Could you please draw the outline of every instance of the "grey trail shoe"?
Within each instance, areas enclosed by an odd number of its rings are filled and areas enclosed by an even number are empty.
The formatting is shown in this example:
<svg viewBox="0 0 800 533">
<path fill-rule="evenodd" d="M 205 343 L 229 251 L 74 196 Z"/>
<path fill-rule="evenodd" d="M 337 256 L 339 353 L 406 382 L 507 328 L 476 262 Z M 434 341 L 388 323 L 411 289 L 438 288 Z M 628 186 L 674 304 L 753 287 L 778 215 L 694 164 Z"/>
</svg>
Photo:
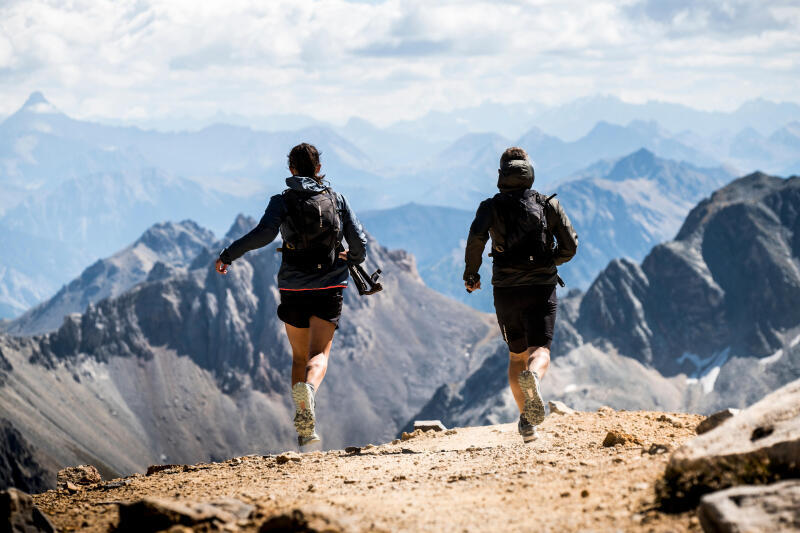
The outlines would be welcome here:
<svg viewBox="0 0 800 533">
<path fill-rule="evenodd" d="M 294 422 L 298 435 L 302 438 L 309 439 L 316 435 L 315 430 L 315 391 L 313 385 L 302 382 L 297 382 L 292 388 L 292 397 L 295 404 L 296 410 Z M 307 444 L 312 441 L 308 441 Z"/>
<path fill-rule="evenodd" d="M 521 414 L 519 418 L 518 427 L 518 433 L 523 437 L 523 442 L 527 443 L 532 441 L 538 438 L 537 430 L 532 424 L 528 422 L 526 418 Z"/>
<path fill-rule="evenodd" d="M 545 415 L 545 410 L 539 387 L 539 380 L 537 374 L 528 370 L 519 373 L 518 381 L 525 398 L 523 413 L 528 422 L 535 426 L 540 424 L 544 421 Z"/>
<path fill-rule="evenodd" d="M 298 436 L 297 441 L 298 439 L 298 446 L 303 447 L 315 443 L 322 441 L 320 437 L 315 430 L 311 435 L 306 437 L 302 436 Z"/>
</svg>

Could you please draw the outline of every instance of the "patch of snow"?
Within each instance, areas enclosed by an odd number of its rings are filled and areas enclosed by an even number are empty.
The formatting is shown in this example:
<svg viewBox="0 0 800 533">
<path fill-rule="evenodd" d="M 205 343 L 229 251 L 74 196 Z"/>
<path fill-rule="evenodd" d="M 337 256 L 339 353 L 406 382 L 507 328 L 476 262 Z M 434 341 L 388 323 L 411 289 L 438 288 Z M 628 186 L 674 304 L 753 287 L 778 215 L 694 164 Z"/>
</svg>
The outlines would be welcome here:
<svg viewBox="0 0 800 533">
<path fill-rule="evenodd" d="M 784 353 L 783 349 L 776 350 L 776 352 L 769 356 L 759 359 L 759 363 L 764 366 L 771 364 L 777 361 L 782 357 Z"/>
<path fill-rule="evenodd" d="M 799 344 L 800 344 L 800 335 L 799 335 L 790 343 L 789 347 L 792 348 L 793 348 Z"/>
<path fill-rule="evenodd" d="M 677 361 L 680 364 L 688 360 L 694 365 L 696 370 L 687 379 L 687 384 L 700 383 L 705 394 L 712 392 L 721 367 L 726 363 L 730 355 L 730 347 L 728 347 L 705 358 L 685 351 Z"/>
</svg>

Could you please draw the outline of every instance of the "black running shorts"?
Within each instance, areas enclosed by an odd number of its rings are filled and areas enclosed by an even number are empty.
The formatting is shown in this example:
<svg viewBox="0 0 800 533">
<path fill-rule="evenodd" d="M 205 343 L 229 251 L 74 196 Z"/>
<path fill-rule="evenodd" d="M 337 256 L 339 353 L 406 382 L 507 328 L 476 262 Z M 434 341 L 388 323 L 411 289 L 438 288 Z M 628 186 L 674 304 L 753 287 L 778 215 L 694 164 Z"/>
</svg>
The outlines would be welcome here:
<svg viewBox="0 0 800 533">
<path fill-rule="evenodd" d="M 524 352 L 529 347 L 537 347 L 544 346 L 549 348 L 552 342 L 557 308 L 556 285 L 528 285 L 530 286 L 494 287 L 494 302 L 499 326 L 504 339 L 508 345 L 511 352 L 518 353 Z"/>
<path fill-rule="evenodd" d="M 338 326 L 343 306 L 343 287 L 325 289 L 292 291 L 288 290 L 280 290 L 281 302 L 277 310 L 277 314 L 280 320 L 297 328 L 308 328 L 310 324 L 310 317 L 314 316 L 332 323 Z"/>
</svg>

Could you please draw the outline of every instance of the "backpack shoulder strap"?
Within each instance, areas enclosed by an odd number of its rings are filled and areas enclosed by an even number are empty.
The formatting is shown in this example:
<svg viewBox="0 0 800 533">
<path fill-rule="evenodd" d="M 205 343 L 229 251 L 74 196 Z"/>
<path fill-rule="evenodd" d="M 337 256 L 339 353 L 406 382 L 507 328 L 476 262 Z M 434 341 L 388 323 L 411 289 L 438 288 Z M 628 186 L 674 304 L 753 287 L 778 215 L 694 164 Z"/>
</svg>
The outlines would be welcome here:
<svg viewBox="0 0 800 533">
<path fill-rule="evenodd" d="M 297 237 L 302 241 L 303 246 L 308 246 L 305 222 L 302 215 L 298 208 L 299 196 L 296 192 L 291 189 L 286 189 L 283 193 L 284 201 L 286 206 L 288 217 Z"/>
</svg>

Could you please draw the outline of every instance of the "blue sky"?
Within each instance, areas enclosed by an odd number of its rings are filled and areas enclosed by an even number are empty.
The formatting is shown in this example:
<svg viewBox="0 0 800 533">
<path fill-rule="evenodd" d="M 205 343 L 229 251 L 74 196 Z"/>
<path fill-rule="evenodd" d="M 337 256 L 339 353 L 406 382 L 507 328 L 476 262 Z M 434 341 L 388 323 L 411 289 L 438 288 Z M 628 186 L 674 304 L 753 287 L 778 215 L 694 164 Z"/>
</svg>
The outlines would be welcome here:
<svg viewBox="0 0 800 533">
<path fill-rule="evenodd" d="M 749 98 L 800 101 L 800 4 L 795 0 L 767 2 L 730 0 L 522 1 L 462 1 L 228 0 L 224 2 L 199 2 L 195 0 L 74 0 L 67 2 L 36 0 L 4 0 L 0 5 L 0 116 L 14 111 L 31 91 L 39 89 L 62 110 L 79 117 L 139 120 L 171 116 L 209 116 L 222 112 L 261 116 L 276 113 L 305 113 L 324 120 L 341 121 L 354 114 L 383 124 L 420 115 L 432 109 L 446 110 L 476 105 L 484 101 L 558 103 L 593 94 L 612 94 L 632 103 L 654 99 L 682 103 L 705 109 L 732 109 Z"/>
</svg>

